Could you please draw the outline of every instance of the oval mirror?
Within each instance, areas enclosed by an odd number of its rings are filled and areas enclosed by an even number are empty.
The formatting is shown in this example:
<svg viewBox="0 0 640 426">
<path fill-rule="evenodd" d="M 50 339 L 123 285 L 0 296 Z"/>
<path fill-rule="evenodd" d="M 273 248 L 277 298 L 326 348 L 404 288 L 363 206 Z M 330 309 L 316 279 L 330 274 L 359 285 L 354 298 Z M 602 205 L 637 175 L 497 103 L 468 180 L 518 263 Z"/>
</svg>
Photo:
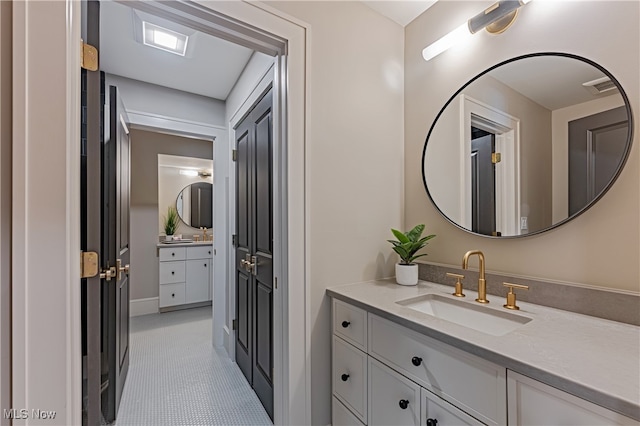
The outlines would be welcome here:
<svg viewBox="0 0 640 426">
<path fill-rule="evenodd" d="M 212 184 L 207 182 L 200 182 L 191 184 L 185 187 L 178 195 L 176 202 L 176 208 L 181 219 L 186 225 L 196 228 L 206 227 L 212 229 Z"/>
<path fill-rule="evenodd" d="M 443 216 L 460 228 L 480 235 L 502 237 L 519 237 L 543 232 L 571 220 L 592 206 L 612 185 L 622 169 L 631 148 L 633 123 L 628 98 L 617 80 L 601 66 L 587 59 L 575 55 L 555 53 L 538 53 L 514 58 L 496 65 L 474 77 L 451 97 L 439 113 L 429 131 L 423 152 L 423 179 L 428 195 Z"/>
</svg>

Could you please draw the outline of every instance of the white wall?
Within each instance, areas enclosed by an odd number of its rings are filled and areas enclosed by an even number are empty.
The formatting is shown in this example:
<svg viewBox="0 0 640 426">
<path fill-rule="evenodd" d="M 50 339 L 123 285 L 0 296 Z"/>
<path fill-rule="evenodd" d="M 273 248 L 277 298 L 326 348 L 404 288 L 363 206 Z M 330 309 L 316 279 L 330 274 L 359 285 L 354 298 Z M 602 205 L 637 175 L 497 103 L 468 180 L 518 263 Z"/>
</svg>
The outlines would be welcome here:
<svg viewBox="0 0 640 426">
<path fill-rule="evenodd" d="M 553 221 L 557 222 L 568 217 L 569 207 L 568 203 L 569 197 L 568 193 L 569 185 L 568 162 L 569 164 L 568 142 L 569 122 L 575 120 L 625 105 L 624 104 L 621 96 L 616 95 L 614 96 L 608 96 L 568 107 L 552 111 L 553 169 Z"/>
<path fill-rule="evenodd" d="M 429 244 L 429 261 L 458 266 L 465 251 L 477 248 L 485 252 L 488 270 L 526 276 L 638 292 L 640 288 L 640 229 L 639 225 L 640 209 L 640 149 L 636 140 L 640 127 L 636 116 L 634 133 L 635 139 L 628 162 L 612 189 L 591 209 L 569 223 L 539 236 L 507 240 L 496 240 L 472 235 L 455 228 L 442 218 L 427 198 L 422 184 L 419 160 L 426 134 L 438 111 L 454 91 L 476 74 L 501 61 L 527 53 L 551 51 L 572 53 L 591 59 L 608 69 L 620 82 L 630 97 L 631 107 L 634 112 L 640 111 L 640 79 L 640 29 L 638 22 L 640 3 L 604 1 L 576 2 L 570 1 L 532 2 L 520 11 L 516 23 L 502 35 L 492 36 L 483 31 L 470 38 L 466 44 L 457 46 L 426 63 L 421 56 L 422 49 L 490 5 L 492 1 L 443 1 L 436 4 L 405 28 L 405 223 L 410 224 L 423 220 L 431 231 L 439 236 Z"/>
<path fill-rule="evenodd" d="M 118 87 L 132 125 L 141 129 L 171 131 L 186 135 L 201 136 L 219 136 L 220 128 L 225 127 L 225 102 L 220 100 L 185 92 L 111 74 L 107 74 L 105 78 L 106 85 L 114 85 Z"/>
<path fill-rule="evenodd" d="M 268 2 L 268 4 L 311 25 L 308 47 L 308 140 L 306 150 L 307 176 L 306 180 L 309 247 L 310 307 L 309 315 L 311 331 L 311 424 L 325 425 L 330 423 L 331 379 L 330 374 L 330 304 L 324 290 L 330 286 L 393 275 L 393 266 L 397 259 L 386 240 L 391 237 L 390 227 L 403 227 L 403 62 L 404 36 L 402 27 L 358 2 Z"/>
<path fill-rule="evenodd" d="M 11 2 L 0 2 L 0 233 L 1 237 L 0 242 L 0 411 L 10 408 L 11 364 L 11 317 L 10 313 L 11 303 L 11 144 L 11 43 L 11 14 L 12 10 Z M 2 416 L 0 420 L 0 426 L 9 425 L 10 421 Z"/>
</svg>

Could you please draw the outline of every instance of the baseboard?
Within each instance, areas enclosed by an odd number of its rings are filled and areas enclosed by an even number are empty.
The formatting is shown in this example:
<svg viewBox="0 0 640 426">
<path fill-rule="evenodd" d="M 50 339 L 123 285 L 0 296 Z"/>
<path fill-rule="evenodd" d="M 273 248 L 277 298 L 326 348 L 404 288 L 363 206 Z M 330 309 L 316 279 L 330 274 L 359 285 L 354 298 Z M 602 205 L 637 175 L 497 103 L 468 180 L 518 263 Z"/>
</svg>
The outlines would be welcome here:
<svg viewBox="0 0 640 426">
<path fill-rule="evenodd" d="M 143 315 L 157 313 L 159 312 L 159 297 L 154 297 L 152 298 L 147 298 L 130 300 L 130 317 L 138 316 Z"/>
</svg>

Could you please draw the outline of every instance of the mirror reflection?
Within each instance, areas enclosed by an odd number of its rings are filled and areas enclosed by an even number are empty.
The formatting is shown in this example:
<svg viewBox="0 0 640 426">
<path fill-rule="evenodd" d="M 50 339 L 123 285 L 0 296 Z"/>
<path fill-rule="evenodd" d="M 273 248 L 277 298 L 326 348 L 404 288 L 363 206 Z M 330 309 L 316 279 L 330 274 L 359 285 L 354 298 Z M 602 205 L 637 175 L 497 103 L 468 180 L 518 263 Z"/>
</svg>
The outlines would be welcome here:
<svg viewBox="0 0 640 426">
<path fill-rule="evenodd" d="M 613 76 L 597 64 L 577 56 L 562 54 L 536 54 L 512 59 L 480 74 L 456 92 L 443 108 L 430 130 L 423 153 L 423 177 L 428 194 L 436 206 L 447 219 L 461 228 L 482 235 L 512 237 L 542 232 L 563 223 L 584 211 L 599 199 L 613 183 L 625 162 L 631 145 L 631 116 L 626 95 Z"/>
<path fill-rule="evenodd" d="M 176 202 L 176 208 L 181 219 L 186 225 L 196 228 L 207 227 L 205 228 L 212 229 L 212 184 L 207 182 L 200 182 L 191 184 L 184 188 L 178 195 Z"/>
</svg>

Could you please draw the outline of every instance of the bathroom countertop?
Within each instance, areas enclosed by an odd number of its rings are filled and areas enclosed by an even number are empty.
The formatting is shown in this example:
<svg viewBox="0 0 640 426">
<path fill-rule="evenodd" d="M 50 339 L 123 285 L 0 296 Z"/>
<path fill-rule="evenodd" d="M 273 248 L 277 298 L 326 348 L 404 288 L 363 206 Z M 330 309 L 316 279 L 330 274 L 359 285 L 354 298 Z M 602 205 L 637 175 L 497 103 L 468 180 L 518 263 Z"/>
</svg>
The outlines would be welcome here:
<svg viewBox="0 0 640 426">
<path fill-rule="evenodd" d="M 214 241 L 193 241 L 191 242 L 169 243 L 159 243 L 158 242 L 157 247 L 163 248 L 166 247 L 178 247 L 199 246 L 212 245 Z"/>
<path fill-rule="evenodd" d="M 416 286 L 400 286 L 392 279 L 330 287 L 326 292 L 329 296 L 349 303 L 421 333 L 594 403 L 640 421 L 640 327 L 518 301 L 520 311 L 511 311 L 516 315 L 528 317 L 533 320 L 502 336 L 485 334 L 432 316 L 395 303 L 397 301 L 431 293 L 475 304 L 483 308 L 504 311 L 505 296 L 488 295 L 490 305 L 481 305 L 474 302 L 477 292 L 465 290 L 466 298 L 460 300 L 450 295 L 454 287 L 422 281 Z"/>
</svg>

